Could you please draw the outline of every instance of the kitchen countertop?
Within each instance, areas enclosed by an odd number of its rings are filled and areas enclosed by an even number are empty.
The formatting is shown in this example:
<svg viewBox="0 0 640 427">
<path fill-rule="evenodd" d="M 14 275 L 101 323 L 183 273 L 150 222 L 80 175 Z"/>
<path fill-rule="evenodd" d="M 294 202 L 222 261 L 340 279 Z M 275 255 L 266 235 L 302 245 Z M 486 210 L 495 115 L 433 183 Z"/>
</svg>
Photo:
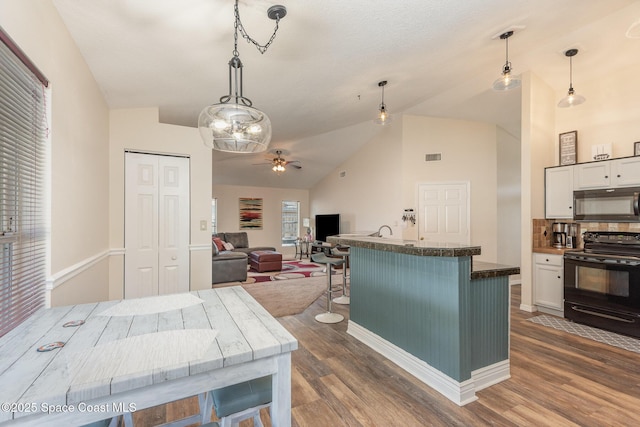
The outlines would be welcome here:
<svg viewBox="0 0 640 427">
<path fill-rule="evenodd" d="M 365 235 L 353 234 L 344 234 L 327 237 L 330 243 L 403 254 L 421 256 L 452 257 L 456 257 L 480 255 L 482 249 L 478 246 L 472 246 L 450 243 L 441 243 L 422 241 L 397 239 L 382 237 L 374 237 Z M 471 275 L 471 279 L 479 279 L 513 275 L 521 273 L 519 267 L 505 265 L 473 260 L 472 258 Z"/>
<path fill-rule="evenodd" d="M 565 248 L 545 247 L 534 247 L 533 249 L 533 253 L 542 253 L 558 255 L 564 255 L 565 252 L 579 250 L 578 248 Z"/>
<path fill-rule="evenodd" d="M 496 277 L 520 274 L 520 268 L 518 267 L 472 260 L 472 266 L 471 279 L 479 279 Z"/>
<path fill-rule="evenodd" d="M 480 255 L 482 249 L 478 246 L 474 246 L 451 243 L 442 243 L 412 240 L 407 240 L 384 237 L 375 237 L 356 234 L 340 234 L 342 235 L 330 236 L 327 239 L 329 243 L 382 251 L 421 256 L 452 257 Z"/>
</svg>

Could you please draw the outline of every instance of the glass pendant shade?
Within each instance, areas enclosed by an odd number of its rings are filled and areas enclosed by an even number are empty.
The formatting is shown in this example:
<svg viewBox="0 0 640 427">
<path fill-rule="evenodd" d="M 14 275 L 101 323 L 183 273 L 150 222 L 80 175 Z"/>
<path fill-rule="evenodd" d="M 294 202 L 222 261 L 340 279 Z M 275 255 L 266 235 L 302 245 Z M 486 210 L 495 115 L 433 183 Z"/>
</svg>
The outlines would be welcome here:
<svg viewBox="0 0 640 427">
<path fill-rule="evenodd" d="M 519 87 L 521 85 L 521 81 L 520 76 L 512 75 L 511 68 L 506 64 L 501 75 L 498 79 L 495 80 L 492 86 L 493 90 L 498 91 L 502 91 L 511 89 Z"/>
<path fill-rule="evenodd" d="M 574 92 L 573 88 L 570 88 L 567 95 L 558 102 L 558 107 L 562 108 L 566 108 L 576 106 L 581 104 L 585 102 L 586 98 Z"/>
<path fill-rule="evenodd" d="M 374 119 L 374 123 L 378 124 L 383 125 L 390 123 L 392 120 L 392 116 L 387 112 L 386 107 L 383 103 L 380 107 L 379 112 L 376 118 Z"/>
<path fill-rule="evenodd" d="M 262 152 L 266 150 L 270 142 L 272 134 L 271 122 L 267 115 L 253 107 L 236 103 L 218 103 L 207 107 L 200 113 L 198 125 L 201 136 L 206 146 L 219 151 L 251 153 Z"/>
</svg>

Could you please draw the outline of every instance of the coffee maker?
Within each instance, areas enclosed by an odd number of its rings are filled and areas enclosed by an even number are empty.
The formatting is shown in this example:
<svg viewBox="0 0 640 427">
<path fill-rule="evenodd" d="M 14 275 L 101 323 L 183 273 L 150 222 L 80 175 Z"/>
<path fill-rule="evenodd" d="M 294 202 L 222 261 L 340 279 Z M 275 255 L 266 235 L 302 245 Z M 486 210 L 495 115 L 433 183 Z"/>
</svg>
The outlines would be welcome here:
<svg viewBox="0 0 640 427">
<path fill-rule="evenodd" d="M 566 247 L 567 242 L 568 228 L 568 224 L 564 223 L 552 223 L 552 246 L 556 248 L 562 248 Z"/>
</svg>

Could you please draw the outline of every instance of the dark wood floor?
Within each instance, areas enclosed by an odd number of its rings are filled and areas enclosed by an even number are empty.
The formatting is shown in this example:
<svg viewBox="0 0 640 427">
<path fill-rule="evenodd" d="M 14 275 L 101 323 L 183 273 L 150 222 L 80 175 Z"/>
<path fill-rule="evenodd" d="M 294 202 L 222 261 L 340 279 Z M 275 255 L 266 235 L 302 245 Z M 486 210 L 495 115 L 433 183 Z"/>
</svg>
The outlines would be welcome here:
<svg viewBox="0 0 640 427">
<path fill-rule="evenodd" d="M 345 333 L 346 321 L 333 326 L 316 323 L 312 317 L 322 311 L 326 300 L 322 297 L 302 314 L 280 318 L 281 323 L 299 340 L 299 348 L 292 356 L 292 426 L 299 426 L 549 426 L 640 426 L 640 355 L 541 326 L 526 321 L 532 314 L 520 311 L 520 286 L 512 286 L 511 320 L 511 379 L 478 392 L 478 400 L 463 407 L 459 407 Z M 134 413 L 135 426 L 152 426 L 196 412 L 195 399 L 190 399 Z M 338 311 L 348 317 L 348 306 L 335 306 Z M 270 426 L 268 412 L 263 411 L 262 417 L 266 427 Z M 244 421 L 241 427 L 251 426 L 253 421 Z"/>
</svg>

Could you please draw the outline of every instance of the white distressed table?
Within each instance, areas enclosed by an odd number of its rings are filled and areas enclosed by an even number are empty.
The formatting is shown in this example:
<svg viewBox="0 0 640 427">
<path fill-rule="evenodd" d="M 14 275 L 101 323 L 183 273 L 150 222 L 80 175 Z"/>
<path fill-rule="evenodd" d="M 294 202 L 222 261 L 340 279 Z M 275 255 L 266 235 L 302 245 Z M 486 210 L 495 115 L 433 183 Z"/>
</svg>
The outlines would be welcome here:
<svg viewBox="0 0 640 427">
<path fill-rule="evenodd" d="M 291 352 L 298 348 L 297 340 L 242 288 L 237 286 L 182 294 L 43 309 L 0 339 L 0 425 L 82 425 L 90 422 L 200 394 L 213 389 L 272 374 L 273 396 L 271 414 L 273 425 L 289 427 L 291 423 Z M 65 346 L 46 352 L 37 352 L 38 347 L 55 342 L 64 342 Z M 62 326 L 71 321 L 85 321 L 81 326 Z"/>
</svg>

